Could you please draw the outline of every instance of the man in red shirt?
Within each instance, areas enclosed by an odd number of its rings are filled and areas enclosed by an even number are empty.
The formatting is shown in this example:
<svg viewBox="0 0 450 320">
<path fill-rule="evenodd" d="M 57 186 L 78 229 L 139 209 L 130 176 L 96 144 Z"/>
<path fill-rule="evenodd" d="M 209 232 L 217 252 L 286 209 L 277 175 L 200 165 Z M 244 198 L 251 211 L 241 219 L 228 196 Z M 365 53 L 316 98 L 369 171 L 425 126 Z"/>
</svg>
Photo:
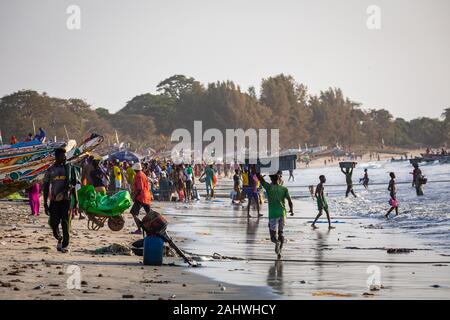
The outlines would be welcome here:
<svg viewBox="0 0 450 320">
<path fill-rule="evenodd" d="M 141 232 L 140 221 L 138 217 L 140 209 L 143 207 L 147 215 L 150 211 L 150 205 L 153 198 L 150 189 L 148 178 L 142 170 L 142 165 L 139 163 L 135 163 L 132 168 L 136 173 L 134 180 L 134 183 L 132 196 L 134 203 L 130 211 L 133 217 L 138 229 L 131 233 L 136 234 L 140 234 Z"/>
</svg>

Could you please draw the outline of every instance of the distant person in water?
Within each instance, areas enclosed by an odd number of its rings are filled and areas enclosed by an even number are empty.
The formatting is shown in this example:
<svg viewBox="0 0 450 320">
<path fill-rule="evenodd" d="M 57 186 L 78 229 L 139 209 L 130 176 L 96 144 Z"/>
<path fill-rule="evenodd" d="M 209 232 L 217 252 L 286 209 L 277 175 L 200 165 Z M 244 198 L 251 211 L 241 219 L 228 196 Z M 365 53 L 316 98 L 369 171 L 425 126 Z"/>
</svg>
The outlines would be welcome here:
<svg viewBox="0 0 450 320">
<path fill-rule="evenodd" d="M 398 202 L 396 196 L 396 190 L 397 192 L 395 178 L 396 178 L 394 172 L 390 172 L 390 175 L 391 179 L 388 186 L 388 190 L 390 193 L 390 198 L 389 203 L 391 207 L 386 214 L 385 217 L 388 218 L 390 213 L 394 210 L 395 210 L 397 216 L 398 214 Z"/>
<path fill-rule="evenodd" d="M 291 181 L 291 177 L 293 182 L 294 180 L 295 182 L 295 179 L 293 173 L 293 169 L 289 169 L 289 176 L 288 181 Z"/>
<path fill-rule="evenodd" d="M 331 224 L 331 218 L 330 220 L 329 210 L 325 195 L 324 189 L 324 185 L 326 181 L 326 177 L 324 175 L 320 175 L 319 177 L 320 183 L 316 186 L 315 196 L 317 200 L 318 212 L 319 210 L 318 214 L 313 222 L 311 226 L 314 230 L 315 229 L 317 228 L 316 223 L 318 219 L 322 216 L 324 210 L 326 212 L 329 228 L 330 229 L 334 229 L 334 228 Z"/>
<path fill-rule="evenodd" d="M 364 169 L 364 174 L 363 178 L 360 179 L 360 184 L 362 181 L 362 183 L 366 190 L 367 189 L 368 189 L 369 182 L 368 171 L 367 169 Z"/>
<path fill-rule="evenodd" d="M 416 188 L 416 193 L 419 197 L 420 196 L 424 195 L 422 186 L 423 182 L 422 184 L 423 177 L 421 169 L 419 167 L 418 163 L 414 162 L 416 163 L 413 163 L 414 171 L 413 169 L 412 176 L 413 174 L 412 186 Z"/>
<path fill-rule="evenodd" d="M 357 197 L 353 190 L 353 184 L 352 180 L 353 168 L 345 168 L 341 168 L 341 172 L 346 176 L 346 182 L 347 186 L 346 195 L 344 196 L 348 197 L 349 193 L 352 193 L 353 197 Z"/>
<path fill-rule="evenodd" d="M 280 178 L 279 174 L 270 175 L 271 183 L 267 183 L 261 175 L 257 173 L 257 176 L 263 187 L 266 190 L 268 198 L 269 214 L 269 221 L 268 225 L 270 234 L 271 241 L 275 244 L 275 251 L 279 260 L 281 257 L 281 253 L 284 242 L 284 231 L 286 216 L 285 200 L 289 201 L 288 202 L 290 215 L 293 216 L 293 205 L 288 190 L 285 186 L 280 185 Z"/>
</svg>

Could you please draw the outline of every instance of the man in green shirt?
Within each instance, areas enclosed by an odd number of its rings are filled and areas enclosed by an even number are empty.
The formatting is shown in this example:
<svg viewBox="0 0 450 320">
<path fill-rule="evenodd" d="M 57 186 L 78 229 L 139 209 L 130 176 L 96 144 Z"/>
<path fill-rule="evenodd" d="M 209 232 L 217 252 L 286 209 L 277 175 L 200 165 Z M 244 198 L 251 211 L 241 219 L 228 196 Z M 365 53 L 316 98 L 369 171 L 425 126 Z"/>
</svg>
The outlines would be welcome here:
<svg viewBox="0 0 450 320">
<path fill-rule="evenodd" d="M 270 175 L 271 184 L 267 183 L 261 175 L 257 174 L 258 177 L 264 189 L 266 190 L 268 198 L 269 214 L 269 229 L 271 241 L 275 243 L 275 251 L 279 260 L 281 257 L 281 252 L 284 241 L 284 237 L 283 233 L 285 224 L 286 214 L 285 200 L 288 200 L 290 216 L 293 216 L 293 205 L 288 190 L 285 186 L 280 185 L 280 178 L 278 174 Z M 278 239 L 276 235 L 278 230 Z"/>
</svg>

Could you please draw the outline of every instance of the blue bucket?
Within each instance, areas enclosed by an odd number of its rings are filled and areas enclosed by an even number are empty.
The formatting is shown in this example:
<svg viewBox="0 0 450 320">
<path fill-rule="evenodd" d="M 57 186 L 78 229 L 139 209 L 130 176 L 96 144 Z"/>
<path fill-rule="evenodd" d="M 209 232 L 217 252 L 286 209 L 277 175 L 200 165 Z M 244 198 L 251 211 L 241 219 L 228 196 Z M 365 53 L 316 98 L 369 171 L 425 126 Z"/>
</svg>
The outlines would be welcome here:
<svg viewBox="0 0 450 320">
<path fill-rule="evenodd" d="M 146 236 L 144 240 L 144 251 L 143 255 L 144 257 L 144 265 L 161 266 L 163 262 L 163 258 L 164 240 L 157 236 Z"/>
</svg>

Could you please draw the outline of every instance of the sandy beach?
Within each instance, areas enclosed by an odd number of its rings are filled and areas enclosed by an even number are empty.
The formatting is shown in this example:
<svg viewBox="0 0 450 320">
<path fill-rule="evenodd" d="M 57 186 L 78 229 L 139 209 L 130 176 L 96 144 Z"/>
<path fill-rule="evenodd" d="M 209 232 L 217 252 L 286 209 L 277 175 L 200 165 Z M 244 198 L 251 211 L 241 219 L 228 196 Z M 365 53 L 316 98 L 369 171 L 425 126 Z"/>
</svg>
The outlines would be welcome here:
<svg viewBox="0 0 450 320">
<path fill-rule="evenodd" d="M 130 214 L 126 214 L 126 227 L 120 232 L 112 232 L 106 227 L 96 232 L 87 229 L 86 220 L 72 220 L 71 251 L 65 255 L 56 251 L 56 243 L 47 224 L 47 217 L 43 214 L 35 220 L 28 217 L 29 207 L 24 203 L 0 202 L 0 299 L 199 299 L 244 299 L 249 296 L 263 298 L 267 296 L 251 287 L 228 285 L 223 290 L 220 282 L 189 272 L 189 268 L 178 258 L 165 258 L 163 267 L 142 266 L 142 257 L 132 255 L 93 254 L 85 250 L 93 250 L 115 243 L 127 245 L 139 239 L 139 235 L 126 234 L 135 228 Z M 81 289 L 67 289 L 67 281 L 71 275 L 69 267 L 74 265 L 80 267 L 81 275 Z M 184 239 L 175 236 L 176 241 L 182 248 Z M 177 217 L 171 221 L 176 223 Z"/>
<path fill-rule="evenodd" d="M 35 221 L 27 217 L 29 208 L 25 203 L 0 202 L 0 299 L 265 299 L 415 299 L 450 299 L 450 257 L 435 251 L 411 236 L 382 228 L 376 220 L 342 217 L 333 217 L 336 229 L 329 232 L 323 223 L 318 230 L 311 230 L 309 225 L 313 210 L 312 202 L 296 200 L 297 216 L 288 219 L 286 230 L 287 243 L 281 260 L 276 262 L 272 244 L 268 239 L 267 218 L 246 218 L 242 207 L 230 205 L 228 201 L 217 200 L 193 204 L 171 203 L 154 203 L 155 209 L 166 214 L 171 223 L 169 230 L 181 248 L 202 258 L 202 267 L 189 268 L 180 258 L 167 257 L 161 267 L 143 266 L 141 257 L 133 255 L 94 254 L 89 251 L 115 243 L 127 245 L 140 238 L 127 232 L 134 230 L 131 214 L 126 213 L 126 226 L 121 232 L 113 232 L 106 228 L 96 231 L 87 231 L 86 220 L 74 220 L 70 254 L 61 254 L 56 251 L 55 242 L 46 223 L 46 216 L 42 215 Z M 80 290 L 67 288 L 68 269 L 71 265 L 80 266 L 82 282 Z M 380 284 L 371 288 L 366 283 L 370 276 L 379 276 Z M 400 251 L 404 253 L 388 253 L 388 249 Z M 267 214 L 265 206 L 262 213 Z"/>
</svg>

